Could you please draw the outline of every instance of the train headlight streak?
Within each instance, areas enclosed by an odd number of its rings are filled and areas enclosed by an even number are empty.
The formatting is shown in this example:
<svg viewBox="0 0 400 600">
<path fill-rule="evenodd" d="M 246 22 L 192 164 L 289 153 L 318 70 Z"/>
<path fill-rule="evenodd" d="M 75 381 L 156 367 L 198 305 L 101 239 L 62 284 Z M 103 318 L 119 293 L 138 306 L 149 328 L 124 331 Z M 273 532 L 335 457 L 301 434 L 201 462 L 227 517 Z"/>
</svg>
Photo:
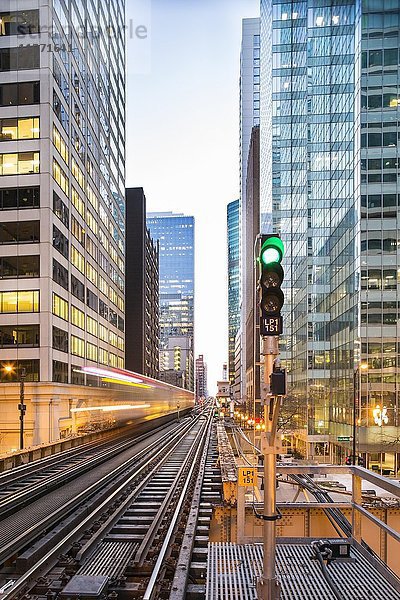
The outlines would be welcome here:
<svg viewBox="0 0 400 600">
<path fill-rule="evenodd" d="M 133 405 L 127 404 L 125 405 L 111 405 L 83 407 L 75 408 L 71 408 L 71 412 L 77 413 L 77 412 L 100 411 L 106 412 L 107 411 L 131 410 L 136 409 L 140 409 L 149 408 L 152 406 L 149 404 L 141 404 Z"/>
</svg>

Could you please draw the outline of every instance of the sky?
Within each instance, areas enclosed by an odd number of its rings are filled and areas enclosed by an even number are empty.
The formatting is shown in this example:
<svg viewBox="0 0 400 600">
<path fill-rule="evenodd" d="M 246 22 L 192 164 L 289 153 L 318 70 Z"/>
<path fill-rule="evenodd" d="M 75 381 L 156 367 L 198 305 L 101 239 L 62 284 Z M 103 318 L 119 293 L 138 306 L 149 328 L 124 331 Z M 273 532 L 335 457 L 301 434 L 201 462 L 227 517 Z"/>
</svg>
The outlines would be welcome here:
<svg viewBox="0 0 400 600">
<path fill-rule="evenodd" d="M 195 354 L 203 354 L 208 365 L 208 384 L 210 393 L 215 393 L 216 381 L 222 377 L 222 364 L 227 361 L 228 345 L 226 215 L 227 204 L 239 197 L 239 73 L 242 18 L 259 16 L 259 0 L 127 0 L 127 158 L 126 163 L 127 187 L 139 186 L 144 188 L 148 211 L 167 211 L 180 212 L 195 216 Z"/>
</svg>

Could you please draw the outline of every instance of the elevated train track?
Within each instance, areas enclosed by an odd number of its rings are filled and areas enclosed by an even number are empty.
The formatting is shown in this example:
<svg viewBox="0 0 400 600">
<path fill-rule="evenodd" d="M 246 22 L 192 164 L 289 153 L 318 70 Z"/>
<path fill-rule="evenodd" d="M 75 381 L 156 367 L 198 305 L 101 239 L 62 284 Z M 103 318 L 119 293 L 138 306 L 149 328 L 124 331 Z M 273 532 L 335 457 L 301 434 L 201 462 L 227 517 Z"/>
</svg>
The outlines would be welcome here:
<svg viewBox="0 0 400 600">
<path fill-rule="evenodd" d="M 190 568 L 199 512 L 199 499 L 203 484 L 212 423 L 212 410 L 207 409 L 202 413 L 138 438 L 134 446 L 124 448 L 125 441 L 114 447 L 118 454 L 82 475 L 84 467 L 81 460 L 69 469 L 53 474 L 51 464 L 48 479 L 43 478 L 4 497 L 3 503 L 12 502 L 12 498 L 34 493 L 35 488 L 43 490 L 63 474 L 82 471 L 80 475 L 11 515 L 0 517 L 0 562 L 4 564 L 0 574 L 0 598 L 23 598 L 27 594 L 35 598 L 78 598 L 101 597 L 108 593 L 123 600 L 127 598 L 169 598 L 169 589 L 180 587 L 182 578 L 190 585 Z M 103 453 L 112 455 L 112 448 L 104 448 Z M 113 468 L 105 468 L 114 461 Z"/>
</svg>

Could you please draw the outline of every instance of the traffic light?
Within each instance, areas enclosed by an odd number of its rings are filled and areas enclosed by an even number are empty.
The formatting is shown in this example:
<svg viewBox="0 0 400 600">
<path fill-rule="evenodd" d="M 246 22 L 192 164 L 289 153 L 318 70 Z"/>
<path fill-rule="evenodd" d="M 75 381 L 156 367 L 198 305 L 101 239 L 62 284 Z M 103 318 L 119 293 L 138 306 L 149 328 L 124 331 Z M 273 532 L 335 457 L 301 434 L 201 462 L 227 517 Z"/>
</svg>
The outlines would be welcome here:
<svg viewBox="0 0 400 600">
<path fill-rule="evenodd" d="M 286 396 L 286 374 L 285 369 L 275 368 L 273 372 L 270 375 L 270 391 L 273 396 Z"/>
<path fill-rule="evenodd" d="M 283 243 L 279 236 L 275 234 L 261 236 L 261 245 L 259 257 L 260 269 L 259 287 L 260 291 L 260 298 L 259 302 L 260 310 L 260 334 L 264 336 L 274 336 L 282 334 L 282 322 L 281 309 L 284 303 L 284 295 L 281 289 L 284 276 L 284 272 L 280 263 L 283 259 L 284 249 Z"/>
</svg>

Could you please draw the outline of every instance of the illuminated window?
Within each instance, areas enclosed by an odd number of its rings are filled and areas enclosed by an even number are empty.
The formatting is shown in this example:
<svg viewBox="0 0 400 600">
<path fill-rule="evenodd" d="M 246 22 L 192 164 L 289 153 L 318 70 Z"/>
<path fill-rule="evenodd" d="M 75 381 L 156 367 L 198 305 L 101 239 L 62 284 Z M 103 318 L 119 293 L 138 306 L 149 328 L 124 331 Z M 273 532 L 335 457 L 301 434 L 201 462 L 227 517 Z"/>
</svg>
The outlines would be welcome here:
<svg viewBox="0 0 400 600">
<path fill-rule="evenodd" d="M 65 194 L 68 196 L 69 187 L 68 178 L 66 174 L 61 167 L 58 162 L 54 159 L 53 160 L 53 177 Z"/>
<path fill-rule="evenodd" d="M 125 303 L 123 298 L 119 296 L 118 297 L 118 304 L 117 304 L 119 309 L 123 312 L 125 311 Z"/>
<path fill-rule="evenodd" d="M 118 348 L 119 350 L 124 351 L 125 344 L 124 343 L 124 339 L 122 337 L 118 336 Z"/>
<path fill-rule="evenodd" d="M 118 368 L 123 369 L 124 369 L 124 361 L 123 357 L 119 357 L 118 355 L 117 364 Z"/>
<path fill-rule="evenodd" d="M 83 228 L 78 221 L 73 215 L 71 218 L 71 231 L 74 237 L 82 244 L 84 243 L 84 234 L 85 232 Z"/>
<path fill-rule="evenodd" d="M 76 326 L 83 330 L 85 329 L 85 314 L 79 309 L 73 305 L 71 307 L 71 323 Z"/>
<path fill-rule="evenodd" d="M 109 360 L 108 351 L 102 348 L 99 348 L 99 361 L 101 364 L 108 365 Z"/>
<path fill-rule="evenodd" d="M 95 194 L 95 193 L 89 184 L 87 184 L 87 196 L 90 203 L 91 203 L 97 213 L 99 207 L 98 200 Z"/>
<path fill-rule="evenodd" d="M 55 125 L 53 125 L 53 141 L 54 145 L 60 154 L 66 164 L 68 165 L 69 159 L 69 155 L 68 148 L 66 143 L 62 137 L 59 131 Z"/>
<path fill-rule="evenodd" d="M 72 189 L 72 203 L 80 215 L 84 218 L 85 214 L 85 207 L 84 203 L 77 192 L 73 186 Z"/>
<path fill-rule="evenodd" d="M 108 330 L 106 327 L 101 324 L 99 324 L 99 338 L 103 341 L 108 342 Z"/>
<path fill-rule="evenodd" d="M 98 228 L 97 223 L 94 216 L 93 215 L 88 209 L 86 212 L 86 222 L 95 235 L 97 235 L 98 231 Z"/>
<path fill-rule="evenodd" d="M 94 241 L 88 236 L 86 236 L 86 242 L 85 246 L 88 253 L 97 263 L 97 247 Z"/>
<path fill-rule="evenodd" d="M 117 367 L 118 365 L 118 358 L 116 354 L 110 353 L 109 356 L 109 365 L 113 367 Z"/>
<path fill-rule="evenodd" d="M 39 312 L 39 290 L 32 291 L 22 291 L 0 292 L 0 310 L 2 314 L 18 313 Z"/>
<path fill-rule="evenodd" d="M 88 333 L 93 334 L 91 335 L 97 336 L 98 334 L 98 323 L 96 320 L 89 316 L 87 316 L 87 326 L 86 328 Z"/>
<path fill-rule="evenodd" d="M 83 275 L 85 272 L 85 262 L 84 257 L 72 244 L 71 247 L 71 262 Z"/>
<path fill-rule="evenodd" d="M 109 342 L 112 346 L 117 347 L 118 347 L 118 337 L 114 332 L 110 331 L 109 334 Z"/>
<path fill-rule="evenodd" d="M 86 347 L 86 355 L 87 359 L 93 361 L 97 362 L 98 358 L 98 350 L 97 346 L 89 342 L 87 342 Z"/>
<path fill-rule="evenodd" d="M 86 266 L 86 275 L 87 279 L 93 283 L 97 288 L 97 272 L 95 268 L 89 263 L 87 261 Z"/>
<path fill-rule="evenodd" d="M 21 175 L 26 174 L 39 173 L 39 152 L 21 152 L 23 153 L 3 154 L 0 155 L 0 175 Z"/>
<path fill-rule="evenodd" d="M 23 118 L 1 119 L 0 122 L 0 141 L 31 139 L 39 138 L 40 131 L 39 128 L 39 117 L 32 117 L 28 118 Z"/>
<path fill-rule="evenodd" d="M 84 190 L 84 176 L 82 171 L 77 163 L 73 157 L 72 160 L 72 166 L 71 170 L 74 177 L 78 183 L 80 187 Z"/>
<path fill-rule="evenodd" d="M 71 354 L 82 357 L 83 359 L 85 356 L 85 344 L 84 340 L 76 336 L 72 335 L 71 336 Z"/>
<path fill-rule="evenodd" d="M 109 292 L 109 298 L 111 302 L 115 305 L 117 305 L 117 299 L 118 297 L 116 292 L 110 285 Z"/>
<path fill-rule="evenodd" d="M 99 288 L 101 292 L 107 296 L 108 294 L 108 285 L 104 278 L 100 275 L 99 276 Z"/>
<path fill-rule="evenodd" d="M 64 320 L 68 321 L 69 317 L 68 302 L 59 296 L 57 294 L 53 293 L 53 314 L 59 317 Z"/>
</svg>

